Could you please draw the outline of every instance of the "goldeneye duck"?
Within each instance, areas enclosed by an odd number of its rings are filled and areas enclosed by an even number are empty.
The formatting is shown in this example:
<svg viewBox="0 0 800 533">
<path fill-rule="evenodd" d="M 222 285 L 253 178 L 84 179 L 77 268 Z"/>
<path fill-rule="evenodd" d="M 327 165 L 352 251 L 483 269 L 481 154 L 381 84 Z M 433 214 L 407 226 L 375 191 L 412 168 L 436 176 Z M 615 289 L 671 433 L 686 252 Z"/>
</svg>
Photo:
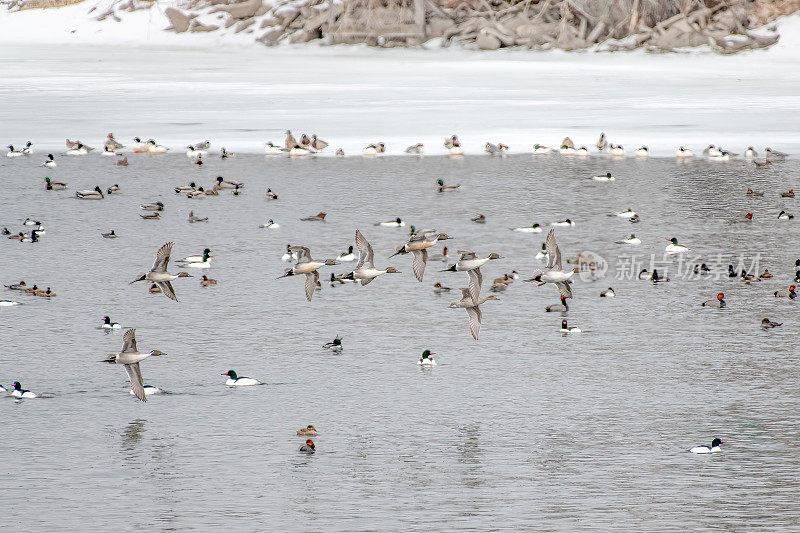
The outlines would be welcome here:
<svg viewBox="0 0 800 533">
<path fill-rule="evenodd" d="M 678 244 L 678 239 L 674 237 L 670 239 L 666 239 L 671 243 L 665 247 L 665 254 L 675 254 L 684 253 L 690 251 L 688 247 Z"/>
<path fill-rule="evenodd" d="M 298 429 L 296 434 L 299 436 L 317 436 L 318 432 L 317 431 L 313 425 L 310 424 L 305 428 Z"/>
<path fill-rule="evenodd" d="M 229 376 L 225 384 L 230 387 L 235 386 L 242 386 L 261 385 L 262 383 L 255 379 L 248 377 L 238 377 L 237 373 L 233 370 L 230 370 L 225 373 L 222 373 L 223 376 Z"/>
<path fill-rule="evenodd" d="M 786 211 L 781 211 L 778 216 L 779 221 L 780 220 L 790 220 L 794 218 L 794 216 L 785 212 Z"/>
<path fill-rule="evenodd" d="M 109 316 L 105 316 L 103 319 L 103 323 L 101 327 L 104 329 L 119 329 L 121 328 L 120 324 L 116 323 L 117 322 L 112 322 Z"/>
<path fill-rule="evenodd" d="M 334 340 L 323 345 L 323 348 L 330 349 L 335 352 L 341 352 L 343 348 L 342 341 L 341 337 L 337 336 Z"/>
<path fill-rule="evenodd" d="M 568 320 L 562 320 L 560 330 L 561 333 L 564 334 L 574 333 L 578 333 L 582 332 L 580 328 L 576 327 L 572 327 L 568 326 L 567 321 Z"/>
<path fill-rule="evenodd" d="M 435 360 L 431 356 L 436 354 L 426 349 L 422 354 L 420 358 L 417 362 L 418 365 L 427 366 L 436 366 L 437 364 Z"/>
<path fill-rule="evenodd" d="M 720 452 L 721 450 L 721 445 L 723 442 L 718 438 L 714 438 L 711 444 L 711 446 L 703 445 L 696 446 L 689 450 L 691 453 L 700 454 L 706 454 Z"/>
<path fill-rule="evenodd" d="M 268 188 L 266 192 L 265 196 L 267 200 L 278 200 L 278 195 L 271 190 L 271 188 Z"/>
<path fill-rule="evenodd" d="M 307 439 L 305 443 L 305 444 L 300 447 L 299 451 L 308 454 L 313 454 L 315 451 L 315 446 L 314 442 L 310 439 Z"/>
<path fill-rule="evenodd" d="M 761 327 L 764 329 L 769 329 L 777 327 L 782 325 L 782 323 L 773 322 L 767 318 L 763 318 L 761 322 Z"/>
<path fill-rule="evenodd" d="M 29 390 L 23 389 L 21 386 L 20 382 L 16 381 L 18 382 L 14 382 L 14 388 L 11 393 L 12 396 L 18 398 L 37 398 L 37 395 Z"/>
<path fill-rule="evenodd" d="M 724 293 L 721 292 L 717 294 L 716 299 L 710 300 L 702 301 L 701 306 L 705 307 L 709 307 L 722 308 L 726 307 L 726 303 L 724 299 Z"/>
<path fill-rule="evenodd" d="M 608 297 L 612 298 L 616 296 L 616 294 L 612 287 L 610 287 L 606 290 L 600 293 L 600 297 Z"/>
</svg>

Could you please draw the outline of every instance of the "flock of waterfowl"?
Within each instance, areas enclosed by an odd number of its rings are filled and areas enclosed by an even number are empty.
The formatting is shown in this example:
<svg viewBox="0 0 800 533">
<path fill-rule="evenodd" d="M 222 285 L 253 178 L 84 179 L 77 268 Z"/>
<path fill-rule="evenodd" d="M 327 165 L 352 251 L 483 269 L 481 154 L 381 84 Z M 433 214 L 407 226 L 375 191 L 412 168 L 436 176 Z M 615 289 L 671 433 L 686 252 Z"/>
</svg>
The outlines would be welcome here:
<svg viewBox="0 0 800 533">
<path fill-rule="evenodd" d="M 376 267 L 374 248 L 359 228 L 355 229 L 353 245 L 337 257 L 315 260 L 307 246 L 287 245 L 283 260 L 292 263 L 278 279 L 304 277 L 304 296 L 309 302 L 321 287 L 319 269 L 357 260 L 354 267 L 344 274 L 330 273 L 329 285 L 336 286 L 350 281 L 365 286 L 384 274 L 402 274 L 395 266 Z M 552 222 L 537 258 L 543 262 L 526 281 L 541 286 L 552 285 L 558 292 L 560 303 L 547 306 L 545 311 L 562 313 L 565 318 L 569 309 L 567 301 L 573 297 L 572 278 L 577 272 L 595 267 L 593 258 L 581 255 L 563 260 L 554 228 L 570 228 L 576 224 L 569 218 Z M 471 337 L 478 340 L 482 323 L 482 305 L 498 298 L 493 294 L 481 297 L 483 282 L 482 267 L 489 262 L 502 259 L 499 253 L 480 254 L 470 250 L 458 250 L 458 256 L 441 272 L 464 273 L 467 287 L 460 288 L 460 299 L 449 304 L 450 308 L 466 310 Z M 178 301 L 172 282 L 180 278 L 193 277 L 185 270 L 210 268 L 212 258 L 211 249 L 174 261 L 183 271 L 173 275 L 168 270 L 174 243 L 169 241 L 158 248 L 153 266 L 130 283 L 148 282 L 150 291 Z M 445 233 L 410 226 L 407 239 L 398 245 L 389 257 L 410 256 L 412 275 L 422 283 L 428 262 L 451 262 L 446 245 L 437 253 L 433 253 L 436 246 L 452 238 Z M 157 350 L 138 352 L 134 328 L 124 332 L 122 350 L 102 362 L 123 365 L 130 382 L 131 394 L 142 401 L 161 390 L 144 383 L 139 363 L 149 357 L 167 355 Z M 266 143 L 265 155 L 299 157 L 322 153 L 330 144 L 315 135 L 302 134 L 298 141 L 288 129 L 283 145 Z M 194 199 L 217 195 L 229 189 L 234 196 L 242 192 L 245 184 L 219 176 L 207 188 L 192 182 L 174 188 L 175 193 Z M 567 136 L 556 150 L 536 143 L 531 151 L 535 155 L 587 156 L 590 152 L 585 146 L 577 147 Z M 3 235 L 25 243 L 36 243 L 46 232 L 41 222 L 28 218 L 21 224 L 31 231 L 14 233 L 4 227 Z M 762 161 L 754 148 L 748 147 L 743 156 L 761 167 L 785 160 L 788 154 L 765 148 Z M 122 167 L 130 164 L 123 146 L 110 132 L 103 143 L 102 155 L 115 156 Z M 120 186 L 116 184 L 104 189 L 99 186 L 75 192 L 75 197 L 82 200 L 101 200 L 120 191 Z M 132 153 L 165 154 L 169 149 L 152 139 L 146 141 L 136 136 L 130 149 Z M 186 146 L 186 156 L 198 165 L 210 154 L 210 140 Z M 56 297 L 55 292 L 22 282 L 5 286 L 10 290 L 47 298 Z M 604 133 L 595 144 L 598 153 L 618 158 L 627 155 L 622 146 L 608 142 Z M 140 204 L 142 220 L 158 220 L 165 208 L 162 201 Z M 242 376 L 228 369 L 226 385 L 231 387 L 261 385 L 257 379 Z M 710 144 L 701 154 L 711 160 L 730 160 L 738 155 Z M 492 281 L 489 291 L 502 292 L 520 276 L 515 270 Z M 66 156 L 88 156 L 94 149 L 81 142 L 67 139 Z M 731 264 L 728 275 L 749 283 L 772 277 L 768 270 L 760 275 L 736 272 Z M 444 145 L 451 156 L 463 156 L 465 151 L 456 135 L 445 138 Z M 8 145 L 7 158 L 30 157 L 35 153 L 30 140 L 21 151 Z M 666 255 L 682 254 L 690 250 L 673 237 L 663 250 Z M 361 155 L 372 157 L 386 153 L 385 143 L 377 142 L 365 146 Z M 507 144 L 487 142 L 483 150 L 490 155 L 502 155 L 508 151 Z M 461 186 L 437 179 L 434 190 L 438 193 L 457 192 Z M 69 184 L 44 177 L 45 189 L 49 191 L 65 191 Z M 515 232 L 542 233 L 546 228 L 537 222 L 527 226 L 509 228 Z M 702 307 L 726 307 L 724 294 L 719 292 L 715 298 L 701 302 Z M 15 382 L 11 395 L 20 398 L 32 398 L 37 396 Z M 416 363 L 428 367 L 436 365 L 433 352 L 425 350 Z M 711 446 L 701 446 L 690 450 L 695 453 L 708 453 L 720 450 L 721 441 L 715 439 Z M 669 280 L 654 272 L 643 270 L 638 277 L 657 283 Z M 609 216 L 623 217 L 635 225 L 640 219 L 635 211 L 629 209 Z M 414 143 L 404 150 L 406 154 L 420 156 L 424 154 L 423 143 Z M 406 222 L 398 217 L 374 225 L 397 228 L 406 226 Z M 581 332 L 580 328 L 569 325 L 564 317 L 559 331 L 565 335 Z M 773 292 L 775 297 L 797 298 L 794 284 L 786 290 Z M 323 347 L 337 352 L 342 350 L 342 338 L 338 336 Z M 642 240 L 632 234 L 616 244 L 636 247 Z M 325 223 L 326 212 L 299 219 L 313 223 Z M 681 159 L 695 157 L 695 153 L 681 146 L 674 155 Z M 433 287 L 434 294 L 448 294 L 452 289 L 437 281 Z M 57 167 L 55 155 L 49 154 L 41 166 L 50 169 Z M 193 209 L 187 218 L 190 223 L 206 222 L 209 218 L 195 215 Z M 316 429 L 310 425 L 298 431 L 299 436 L 315 436 Z M 105 329 L 121 329 L 106 315 L 101 326 Z M 616 181 L 611 172 L 593 177 L 594 181 Z M 644 145 L 632 153 L 637 157 L 649 157 L 649 149 Z M 768 329 L 782 325 L 764 317 L 761 326 Z M 312 454 L 316 446 L 310 438 L 301 450 Z M 278 194 L 267 188 L 265 200 L 278 201 Z M 259 228 L 278 229 L 280 225 L 271 219 Z M 473 223 L 484 224 L 487 216 L 478 214 L 470 219 Z M 203 275 L 200 285 L 216 285 L 216 280 Z M 235 155 L 222 147 L 219 156 L 225 160 Z M 115 229 L 102 233 L 102 238 L 117 238 Z M 617 296 L 610 287 L 599 295 L 608 298 Z M 790 220 L 793 216 L 781 210 L 778 220 Z M 1 300 L 0 306 L 12 306 L 20 302 Z M 748 188 L 746 196 L 763 195 Z M 793 197 L 794 191 L 790 190 L 780 196 Z M 751 221 L 754 215 L 748 212 L 744 218 Z M 800 283 L 800 269 L 793 280 Z M 705 272 L 709 269 L 705 264 L 697 268 Z M 336 151 L 337 156 L 345 156 L 341 148 Z M 577 266 L 565 268 L 564 262 Z"/>
</svg>

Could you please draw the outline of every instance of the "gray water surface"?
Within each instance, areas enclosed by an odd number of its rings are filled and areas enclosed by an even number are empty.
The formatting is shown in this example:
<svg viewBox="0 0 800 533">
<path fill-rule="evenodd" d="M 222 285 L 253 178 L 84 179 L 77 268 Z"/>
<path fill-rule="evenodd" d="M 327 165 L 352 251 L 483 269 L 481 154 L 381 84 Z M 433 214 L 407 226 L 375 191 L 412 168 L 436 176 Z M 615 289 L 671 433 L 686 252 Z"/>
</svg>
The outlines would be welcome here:
<svg viewBox="0 0 800 533">
<path fill-rule="evenodd" d="M 129 155 L 130 167 L 122 168 L 100 155 L 59 159 L 57 170 L 44 171 L 40 155 L 0 161 L 4 190 L 0 225 L 19 232 L 25 216 L 42 220 L 47 232 L 35 245 L 0 239 L 0 276 L 4 284 L 25 280 L 58 292 L 54 300 L 3 292 L 26 305 L 0 308 L 0 383 L 18 381 L 47 398 L 21 401 L 0 397 L 3 524 L 35 530 L 176 530 L 393 531 L 634 529 L 645 530 L 796 530 L 800 521 L 797 302 L 771 296 L 792 281 L 799 222 L 776 220 L 781 208 L 799 215 L 797 201 L 777 196 L 796 184 L 799 167 L 792 160 L 763 172 L 740 160 L 724 164 L 694 161 L 537 157 L 287 159 L 245 155 L 196 167 L 183 156 Z M 572 218 L 577 226 L 556 231 L 565 257 L 589 249 L 609 260 L 606 280 L 576 281 L 568 319 L 585 333 L 564 337 L 558 333 L 561 316 L 543 310 L 558 299 L 556 289 L 518 282 L 486 305 L 480 341 L 471 339 L 465 312 L 446 306 L 457 297 L 433 295 L 432 283 L 466 287 L 466 275 L 438 272 L 439 264 L 429 263 L 423 284 L 414 280 L 408 255 L 387 259 L 408 231 L 371 225 L 399 216 L 418 227 L 434 227 L 455 237 L 448 247 L 504 255 L 484 268 L 484 291 L 494 278 L 514 269 L 529 276 L 544 236 L 510 232 L 511 227 Z M 326 285 L 307 303 L 301 279 L 276 279 L 286 265 L 280 259 L 287 243 L 307 245 L 316 258 L 336 257 L 352 242 L 357 227 L 372 242 L 378 267 L 395 265 L 403 274 L 382 276 L 367 287 Z M 662 284 L 616 277 L 625 253 L 660 256 L 672 235 L 706 262 L 722 252 L 724 266 L 744 253 L 776 276 L 753 286 L 725 278 L 679 279 Z M 174 240 L 174 258 L 212 248 L 214 287 L 201 288 L 197 277 L 173 281 L 180 303 L 147 292 L 145 283 L 127 284 L 151 266 L 157 248 Z M 170 391 L 143 404 L 130 396 L 123 369 L 95 362 L 121 349 L 121 330 L 107 334 L 98 328 L 105 314 L 137 332 L 139 350 L 160 349 L 170 355 L 143 362 L 144 382 Z M 189 200 L 171 190 L 190 181 L 209 187 L 217 174 L 245 182 L 244 194 Z M 74 190 L 119 183 L 122 192 L 97 202 L 76 200 Z M 319 429 L 316 455 L 301 455 L 295 430 L 310 423 Z M 221 374 L 231 368 L 266 385 L 230 390 Z M 700 457 L 686 451 L 717 436 L 725 441 L 723 453 Z M 141 220 L 139 204 L 159 200 L 167 204 L 162 220 Z M 438 367 L 423 370 L 414 363 L 426 347 L 437 353 Z M 630 207 L 643 217 L 637 226 L 607 214 Z M 729 308 L 719 311 L 698 306 L 724 290 Z M 41 180 L 46 176 L 70 183 L 67 192 L 45 191 Z M 633 231 L 644 241 L 635 251 L 613 243 Z M 320 346 L 340 334 L 346 349 L 338 356 Z M 457 193 L 436 194 L 434 180 L 462 184 Z M 785 325 L 767 333 L 758 326 L 764 315 Z M 298 221 L 321 210 L 329 214 L 324 225 Z M 610 171 L 618 178 L 615 183 L 594 183 L 589 177 Z M 344 273 L 353 263 L 321 269 L 323 281 L 331 272 Z M 270 217 L 282 225 L 278 231 L 257 228 Z M 763 198 L 745 198 L 746 186 L 766 192 Z M 190 209 L 210 222 L 186 223 Z M 275 203 L 263 199 L 268 186 L 281 196 Z M 487 215 L 485 226 L 469 222 L 478 212 Z M 113 227 L 120 237 L 113 241 L 99 236 Z M 617 299 L 598 298 L 610 284 Z"/>
</svg>

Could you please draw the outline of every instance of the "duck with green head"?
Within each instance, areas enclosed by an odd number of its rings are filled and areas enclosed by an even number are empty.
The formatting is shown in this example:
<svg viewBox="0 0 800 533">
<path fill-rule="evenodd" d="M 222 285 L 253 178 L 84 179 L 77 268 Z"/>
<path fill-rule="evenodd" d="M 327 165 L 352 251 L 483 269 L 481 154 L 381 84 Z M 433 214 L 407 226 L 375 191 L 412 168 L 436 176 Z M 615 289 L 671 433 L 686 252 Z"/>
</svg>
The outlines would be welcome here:
<svg viewBox="0 0 800 533">
<path fill-rule="evenodd" d="M 436 362 L 431 356 L 436 354 L 427 349 L 423 351 L 423 352 L 417 364 L 425 366 L 436 366 Z"/>
</svg>

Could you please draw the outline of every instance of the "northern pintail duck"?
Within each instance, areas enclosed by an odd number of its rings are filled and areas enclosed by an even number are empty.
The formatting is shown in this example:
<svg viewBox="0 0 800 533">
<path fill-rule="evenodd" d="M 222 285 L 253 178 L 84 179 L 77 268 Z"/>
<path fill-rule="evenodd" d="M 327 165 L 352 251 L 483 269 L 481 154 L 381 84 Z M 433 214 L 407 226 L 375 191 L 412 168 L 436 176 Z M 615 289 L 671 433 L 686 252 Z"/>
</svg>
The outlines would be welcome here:
<svg viewBox="0 0 800 533">
<path fill-rule="evenodd" d="M 19 381 L 14 382 L 14 387 L 11 393 L 12 396 L 16 398 L 30 399 L 39 397 L 36 394 L 29 390 L 23 389 Z"/>
<path fill-rule="evenodd" d="M 64 182 L 56 182 L 52 181 L 48 176 L 44 181 L 46 184 L 46 190 L 63 190 L 67 188 L 67 184 Z"/>
<path fill-rule="evenodd" d="M 418 143 L 410 146 L 405 149 L 405 153 L 413 155 L 423 155 L 424 153 L 424 147 L 422 143 Z"/>
<path fill-rule="evenodd" d="M 485 302 L 491 300 L 498 300 L 494 295 L 483 297 L 473 297 L 470 288 L 461 288 L 461 301 L 453 302 L 448 306 L 451 308 L 462 308 L 466 310 L 469 321 L 470 333 L 475 340 L 478 340 L 482 322 L 482 314 L 479 306 Z"/>
<path fill-rule="evenodd" d="M 220 374 L 229 378 L 226 381 L 225 385 L 230 387 L 247 386 L 261 385 L 261 382 L 253 378 L 242 376 L 241 377 L 233 370 L 229 370 L 225 373 Z"/>
<path fill-rule="evenodd" d="M 344 279 L 361 280 L 361 285 L 364 286 L 368 284 L 379 275 L 391 273 L 400 273 L 393 267 L 389 267 L 383 270 L 377 269 L 374 264 L 374 255 L 373 248 L 360 231 L 357 229 L 355 233 L 355 238 L 356 246 L 359 251 L 359 258 L 355 269 L 342 278 Z"/>
<path fill-rule="evenodd" d="M 41 165 L 47 168 L 55 168 L 57 165 L 54 159 L 54 158 L 53 154 L 49 154 L 48 153 L 47 158 L 43 164 Z"/>
<path fill-rule="evenodd" d="M 724 293 L 721 292 L 717 294 L 716 298 L 704 301 L 701 304 L 702 307 L 709 307 L 722 308 L 726 307 L 726 303 L 724 299 Z"/>
<path fill-rule="evenodd" d="M 453 272 L 467 272 L 469 277 L 469 292 L 473 301 L 478 301 L 482 282 L 482 276 L 480 268 L 491 260 L 497 260 L 501 258 L 499 254 L 494 252 L 485 257 L 479 258 L 474 251 L 465 251 L 459 250 L 460 257 L 458 261 L 443 271 Z"/>
<path fill-rule="evenodd" d="M 96 200 L 103 199 L 104 195 L 102 191 L 98 185 L 94 189 L 90 190 L 80 190 L 76 192 L 76 197 L 80 199 L 91 200 Z"/>
<path fill-rule="evenodd" d="M 109 356 L 104 362 L 112 364 L 123 364 L 130 381 L 131 389 L 136 397 L 143 402 L 147 402 L 142 375 L 139 363 L 148 357 L 153 356 L 166 356 L 167 354 L 157 350 L 152 350 L 148 353 L 142 353 L 138 352 L 135 335 L 135 329 L 128 329 L 123 336 L 123 346 L 121 352 Z"/>
<path fill-rule="evenodd" d="M 548 260 L 544 271 L 536 269 L 530 279 L 525 281 L 535 282 L 540 286 L 550 283 L 554 284 L 558 289 L 560 294 L 567 298 L 572 298 L 572 294 L 570 286 L 570 279 L 579 269 L 565 271 L 562 269 L 561 252 L 556 239 L 554 230 L 552 228 L 547 236 L 545 243 L 548 254 Z"/>
<path fill-rule="evenodd" d="M 721 445 L 724 442 L 718 438 L 714 438 L 712 441 L 711 446 L 705 445 L 701 445 L 694 447 L 689 450 L 691 453 L 698 454 L 705 454 L 716 453 L 721 451 Z"/>
<path fill-rule="evenodd" d="M 297 435 L 300 436 L 317 436 L 318 433 L 314 426 L 309 424 L 307 427 L 297 430 Z"/>
<path fill-rule="evenodd" d="M 175 275 L 168 273 L 167 269 L 174 243 L 172 242 L 166 242 L 157 252 L 155 261 L 151 270 L 131 282 L 131 284 L 141 281 L 150 281 L 156 283 L 165 295 L 169 298 L 178 301 L 171 283 L 171 281 L 180 277 L 192 277 L 185 272 Z"/>
<path fill-rule="evenodd" d="M 460 188 L 460 184 L 452 185 L 445 185 L 443 179 L 438 179 L 436 183 L 437 183 L 437 188 L 438 192 L 450 192 L 455 191 Z"/>
<path fill-rule="evenodd" d="M 311 301 L 314 293 L 319 282 L 319 276 L 318 269 L 323 266 L 333 266 L 340 263 L 332 259 L 328 259 L 322 262 L 313 260 L 311 257 L 309 248 L 300 246 L 292 246 L 288 249 L 292 252 L 297 252 L 298 261 L 293 267 L 285 269 L 284 275 L 279 278 L 287 277 L 297 275 L 305 275 L 305 293 L 307 301 Z"/>
<path fill-rule="evenodd" d="M 325 217 L 328 215 L 324 212 L 321 212 L 316 215 L 302 218 L 299 220 L 304 221 L 308 221 L 325 222 Z"/>
<path fill-rule="evenodd" d="M 401 254 L 411 253 L 413 257 L 412 264 L 412 269 L 415 276 L 420 282 L 422 282 L 427 260 L 427 248 L 434 246 L 437 242 L 449 239 L 451 238 L 444 233 L 434 234 L 434 230 L 416 230 L 411 236 L 408 242 L 398 247 L 395 252 L 391 257 Z"/>
<path fill-rule="evenodd" d="M 188 218 L 188 222 L 191 223 L 202 222 L 206 222 L 208 221 L 208 217 L 201 217 L 195 216 L 193 211 L 190 211 Z"/>
</svg>

